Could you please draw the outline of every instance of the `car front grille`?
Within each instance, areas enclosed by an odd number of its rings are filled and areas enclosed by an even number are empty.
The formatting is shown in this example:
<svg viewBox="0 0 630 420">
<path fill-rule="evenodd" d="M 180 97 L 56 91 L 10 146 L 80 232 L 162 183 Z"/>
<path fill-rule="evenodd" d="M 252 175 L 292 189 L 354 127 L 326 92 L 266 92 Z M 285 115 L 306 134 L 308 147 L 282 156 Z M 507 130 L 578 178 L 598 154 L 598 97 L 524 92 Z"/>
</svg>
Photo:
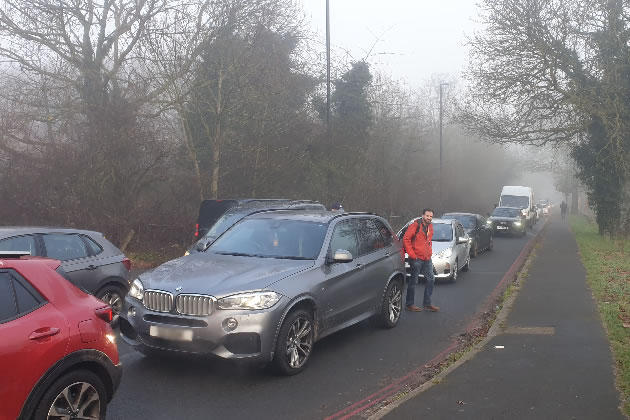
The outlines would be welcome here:
<svg viewBox="0 0 630 420">
<path fill-rule="evenodd" d="M 199 316 L 206 316 L 212 314 L 216 307 L 216 300 L 213 296 L 190 294 L 179 294 L 176 299 L 176 306 L 177 312 L 184 315 Z"/>
<path fill-rule="evenodd" d="M 168 292 L 153 290 L 145 290 L 143 302 L 145 307 L 150 310 L 158 312 L 170 312 L 173 306 L 173 295 Z"/>
</svg>

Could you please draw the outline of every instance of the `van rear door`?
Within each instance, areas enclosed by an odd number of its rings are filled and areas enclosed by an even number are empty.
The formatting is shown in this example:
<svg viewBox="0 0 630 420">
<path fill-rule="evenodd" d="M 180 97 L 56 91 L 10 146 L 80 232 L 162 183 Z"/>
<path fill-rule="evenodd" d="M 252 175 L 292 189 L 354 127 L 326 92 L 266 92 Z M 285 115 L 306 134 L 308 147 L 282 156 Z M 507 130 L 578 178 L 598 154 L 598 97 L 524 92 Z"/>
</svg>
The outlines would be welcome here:
<svg viewBox="0 0 630 420">
<path fill-rule="evenodd" d="M 203 237 L 219 218 L 229 209 L 237 205 L 239 201 L 235 200 L 203 200 L 200 205 L 198 220 L 198 225 L 195 234 L 197 238 Z"/>
</svg>

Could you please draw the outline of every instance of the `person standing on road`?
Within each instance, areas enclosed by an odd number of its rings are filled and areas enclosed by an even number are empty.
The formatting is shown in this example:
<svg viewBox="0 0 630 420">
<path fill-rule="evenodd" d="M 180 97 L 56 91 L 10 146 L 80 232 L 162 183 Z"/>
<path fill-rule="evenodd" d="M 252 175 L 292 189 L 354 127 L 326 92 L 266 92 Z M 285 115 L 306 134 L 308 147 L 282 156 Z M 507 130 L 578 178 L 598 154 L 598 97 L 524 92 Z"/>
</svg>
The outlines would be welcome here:
<svg viewBox="0 0 630 420">
<path fill-rule="evenodd" d="M 413 312 L 421 312 L 423 309 L 415 304 L 415 289 L 418 282 L 419 274 L 423 274 L 426 282 L 425 285 L 423 303 L 424 309 L 435 312 L 439 311 L 439 307 L 433 305 L 431 299 L 435 280 L 432 262 L 432 246 L 433 228 L 432 224 L 433 210 L 429 208 L 425 208 L 422 213 L 422 217 L 409 225 L 403 237 L 403 242 L 405 251 L 408 255 L 409 264 L 411 269 L 410 277 L 407 289 L 406 300 L 406 309 Z"/>
<path fill-rule="evenodd" d="M 562 201 L 561 205 L 560 203 L 560 207 L 562 219 L 565 219 L 566 215 L 567 207 L 567 203 L 566 205 L 565 201 Z"/>
</svg>

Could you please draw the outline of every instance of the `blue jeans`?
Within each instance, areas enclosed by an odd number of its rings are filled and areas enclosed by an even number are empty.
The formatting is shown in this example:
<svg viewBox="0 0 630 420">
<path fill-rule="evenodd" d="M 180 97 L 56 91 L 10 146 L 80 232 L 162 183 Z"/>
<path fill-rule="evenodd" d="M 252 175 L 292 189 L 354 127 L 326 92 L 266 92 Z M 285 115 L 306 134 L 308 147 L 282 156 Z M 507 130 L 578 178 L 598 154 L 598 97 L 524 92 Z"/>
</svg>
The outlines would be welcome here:
<svg viewBox="0 0 630 420">
<path fill-rule="evenodd" d="M 424 291 L 423 306 L 430 306 L 432 293 L 435 281 L 432 262 L 431 260 L 409 260 L 410 268 L 410 275 L 406 297 L 406 305 L 408 306 L 414 304 L 415 298 L 415 290 L 418 283 L 419 273 L 423 274 L 426 282 Z"/>
</svg>

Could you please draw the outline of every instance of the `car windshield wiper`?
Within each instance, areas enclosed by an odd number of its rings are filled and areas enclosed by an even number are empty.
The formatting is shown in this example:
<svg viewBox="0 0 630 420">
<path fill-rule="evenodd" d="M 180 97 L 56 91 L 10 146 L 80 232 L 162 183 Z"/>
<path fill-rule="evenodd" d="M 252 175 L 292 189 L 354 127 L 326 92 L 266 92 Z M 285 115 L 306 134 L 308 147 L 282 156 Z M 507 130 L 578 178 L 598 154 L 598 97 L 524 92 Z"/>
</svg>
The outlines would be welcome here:
<svg viewBox="0 0 630 420">
<path fill-rule="evenodd" d="M 273 256 L 273 258 L 281 259 L 298 260 L 313 260 L 314 258 L 305 257 L 293 256 Z"/>
<path fill-rule="evenodd" d="M 245 256 L 250 257 L 259 256 L 245 253 L 231 252 L 215 252 L 216 254 L 234 256 Z"/>
</svg>

